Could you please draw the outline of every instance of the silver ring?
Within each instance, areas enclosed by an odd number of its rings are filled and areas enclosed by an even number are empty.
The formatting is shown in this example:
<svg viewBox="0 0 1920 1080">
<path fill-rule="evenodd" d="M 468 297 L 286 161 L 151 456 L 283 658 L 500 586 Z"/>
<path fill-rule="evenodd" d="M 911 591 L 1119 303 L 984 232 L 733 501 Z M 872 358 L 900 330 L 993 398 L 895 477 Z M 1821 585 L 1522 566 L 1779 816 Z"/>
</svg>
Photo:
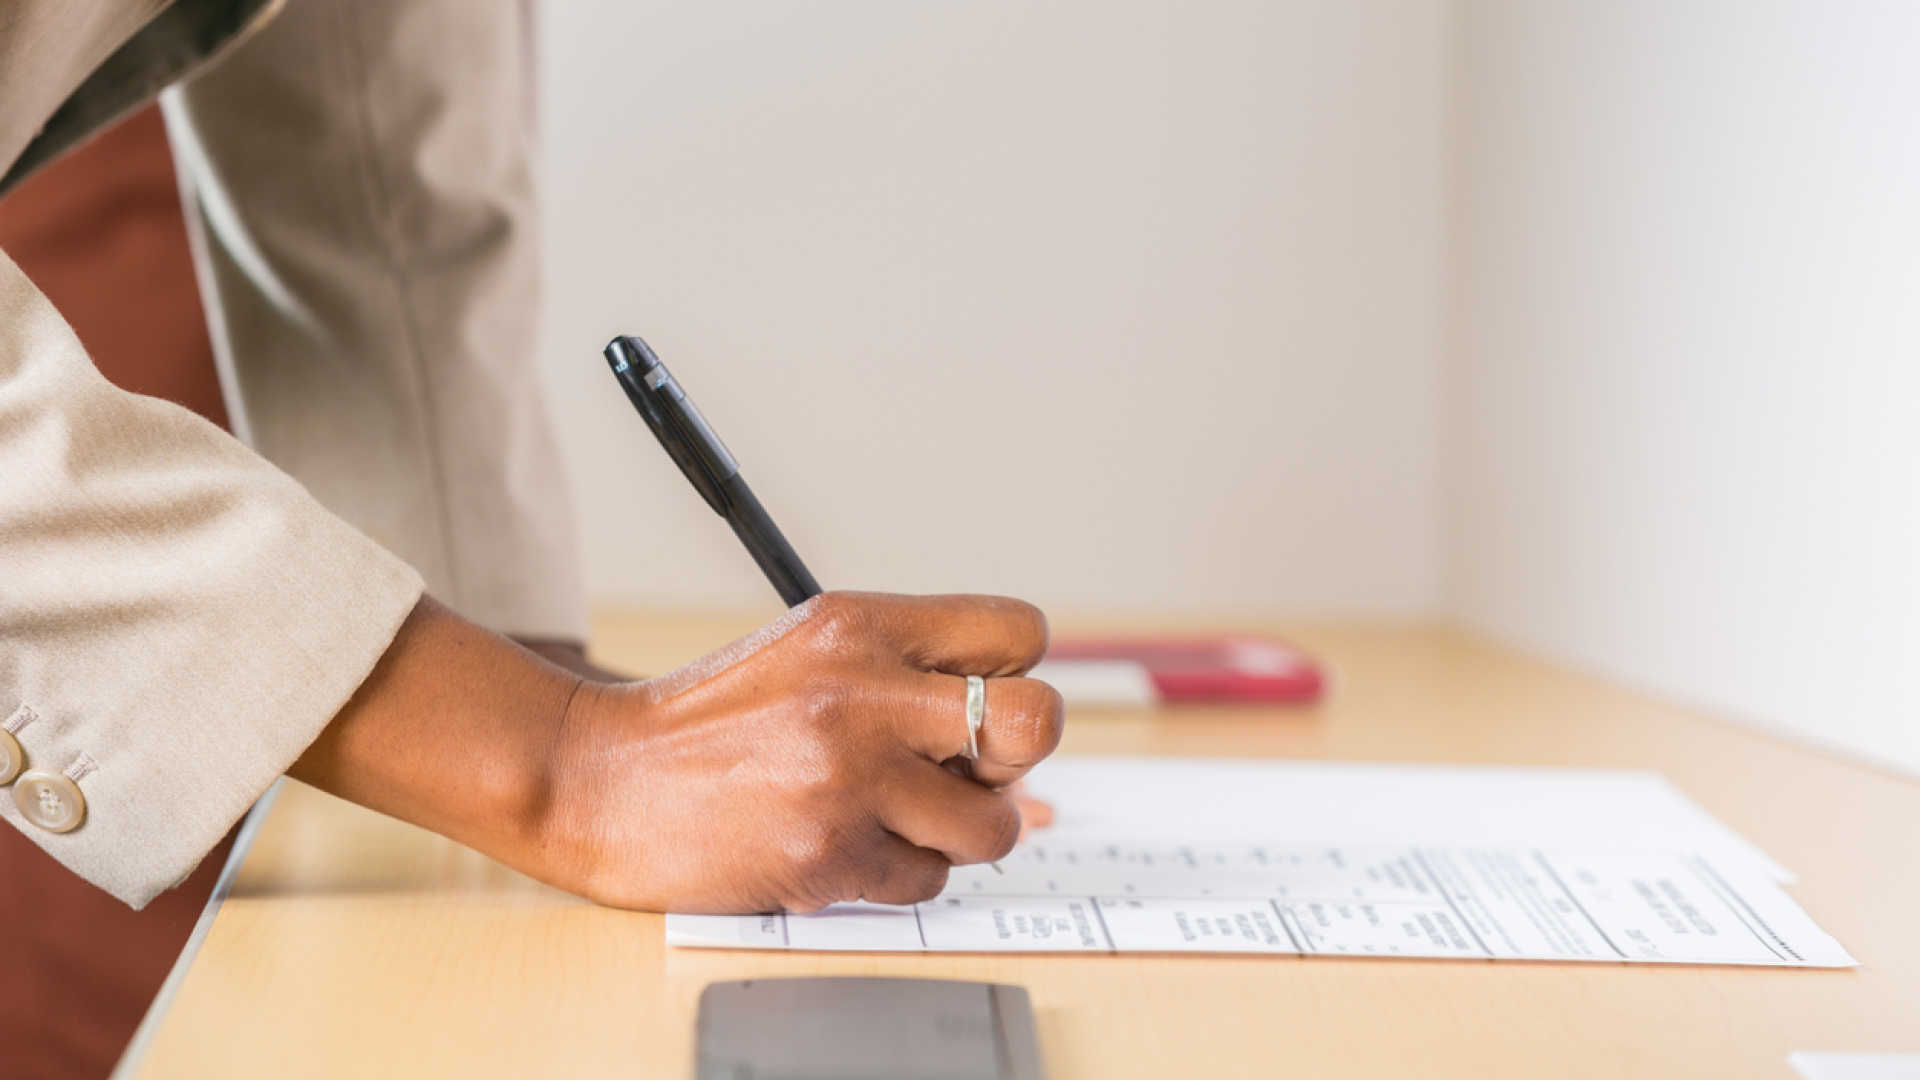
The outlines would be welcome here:
<svg viewBox="0 0 1920 1080">
<path fill-rule="evenodd" d="M 967 693 L 966 704 L 967 742 L 964 756 L 972 760 L 978 760 L 978 734 L 984 720 L 985 706 L 985 682 L 981 676 L 966 676 Z"/>
</svg>

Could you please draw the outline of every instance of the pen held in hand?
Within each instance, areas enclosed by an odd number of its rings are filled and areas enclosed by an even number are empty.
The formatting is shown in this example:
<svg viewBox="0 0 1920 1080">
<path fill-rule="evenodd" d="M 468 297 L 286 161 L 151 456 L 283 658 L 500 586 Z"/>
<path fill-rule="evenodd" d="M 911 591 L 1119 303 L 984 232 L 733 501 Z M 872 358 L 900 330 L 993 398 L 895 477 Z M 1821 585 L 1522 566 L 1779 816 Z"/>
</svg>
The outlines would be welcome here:
<svg viewBox="0 0 1920 1080">
<path fill-rule="evenodd" d="M 722 516 L 790 609 L 820 594 L 819 584 L 741 476 L 737 461 L 661 360 L 641 338 L 623 334 L 611 340 L 602 352 L 629 400 L 665 450 L 710 507 Z M 980 721 L 969 685 L 968 722 L 969 745 L 973 745 Z M 996 862 L 990 864 L 998 874 L 1005 871 Z"/>
</svg>

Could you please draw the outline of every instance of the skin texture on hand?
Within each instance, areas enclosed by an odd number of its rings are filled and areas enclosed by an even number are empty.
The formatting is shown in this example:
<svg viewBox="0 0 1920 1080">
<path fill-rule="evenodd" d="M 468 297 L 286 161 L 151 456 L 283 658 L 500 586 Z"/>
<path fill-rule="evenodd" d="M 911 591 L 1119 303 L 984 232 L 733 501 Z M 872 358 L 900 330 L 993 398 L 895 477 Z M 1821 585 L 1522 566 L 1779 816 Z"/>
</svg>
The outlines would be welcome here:
<svg viewBox="0 0 1920 1080">
<path fill-rule="evenodd" d="M 1054 749 L 1061 735 L 1062 703 L 1050 686 L 1021 676 L 1046 650 L 1046 620 L 1032 606 L 1006 599 L 834 593 L 803 604 L 760 631 L 670 674 L 635 684 L 582 679 L 424 600 L 373 675 L 292 770 L 295 777 L 465 842 L 537 877 L 604 903 L 658 910 L 742 912 L 815 909 L 842 899 L 904 904 L 939 892 L 952 865 L 1002 858 L 1021 831 L 1022 815 L 1006 788 Z M 976 762 L 957 757 L 966 740 L 964 674 L 988 676 L 987 712 Z"/>
<path fill-rule="evenodd" d="M 585 644 L 581 641 L 516 637 L 518 643 L 541 658 L 590 681 L 609 683 L 635 681 L 635 676 L 617 672 L 602 666 L 588 657 Z M 1024 781 L 1018 781 L 1006 789 L 1021 816 L 1023 838 L 1030 829 L 1043 828 L 1052 823 L 1053 810 L 1050 804 L 1033 796 L 1028 792 Z"/>
<path fill-rule="evenodd" d="M 556 774 L 593 792 L 589 799 L 556 801 L 549 831 L 581 874 L 569 887 L 608 904 L 687 911 L 813 910 L 840 899 L 905 904 L 939 892 L 952 865 L 1000 859 L 1011 849 L 1021 829 L 1020 813 L 1003 790 L 1058 745 L 1063 707 L 1046 684 L 1020 677 L 1046 650 L 1046 620 L 1028 604 L 985 597 L 909 597 L 835 593 L 805 603 L 761 631 L 673 673 L 641 684 L 587 687 L 573 699 Z M 988 676 L 988 707 L 976 762 L 955 761 L 966 741 L 965 674 Z M 626 855 L 647 848 L 643 863 Z"/>
</svg>

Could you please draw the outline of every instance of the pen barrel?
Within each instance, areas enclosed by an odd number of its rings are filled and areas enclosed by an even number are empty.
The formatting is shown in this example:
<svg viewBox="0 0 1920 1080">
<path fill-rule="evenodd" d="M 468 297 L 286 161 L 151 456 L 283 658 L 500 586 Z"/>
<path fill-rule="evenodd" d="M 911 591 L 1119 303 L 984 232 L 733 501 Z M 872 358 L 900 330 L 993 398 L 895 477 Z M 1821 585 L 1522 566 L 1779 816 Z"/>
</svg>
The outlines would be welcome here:
<svg viewBox="0 0 1920 1080">
<path fill-rule="evenodd" d="M 728 504 L 727 520 L 755 561 L 789 607 L 794 607 L 822 591 L 817 582 L 739 474 L 735 472 L 721 481 L 720 485 Z"/>
</svg>

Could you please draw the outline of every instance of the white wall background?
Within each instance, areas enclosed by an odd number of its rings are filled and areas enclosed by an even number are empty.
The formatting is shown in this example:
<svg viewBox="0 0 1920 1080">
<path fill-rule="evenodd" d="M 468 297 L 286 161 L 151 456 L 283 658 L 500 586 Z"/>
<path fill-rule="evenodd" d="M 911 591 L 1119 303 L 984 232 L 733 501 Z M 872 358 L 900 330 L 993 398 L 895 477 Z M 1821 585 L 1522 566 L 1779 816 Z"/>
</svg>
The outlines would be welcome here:
<svg viewBox="0 0 1920 1080">
<path fill-rule="evenodd" d="M 1474 3 L 1460 10 L 1458 302 L 1448 401 L 1449 607 L 1459 615 L 1514 641 L 1717 710 L 1920 770 L 1920 6 L 1909 3 L 1609 3 Z"/>
<path fill-rule="evenodd" d="M 1920 62 L 1920 4 L 1848 2 L 1120 0 L 698 4 L 575 2 L 544 5 L 550 300 L 544 354 L 587 529 L 591 586 L 600 603 L 773 604 L 728 532 L 688 491 L 614 391 L 596 350 L 620 329 L 648 335 L 726 435 L 766 499 L 829 585 L 1018 592 L 1057 609 L 1451 616 L 1536 650 L 1720 711 L 1920 770 Z"/>
<path fill-rule="evenodd" d="M 543 354 L 584 518 L 592 593 L 601 603 L 775 604 L 727 528 L 698 501 L 618 395 L 597 351 L 618 330 L 647 336 L 728 441 L 765 502 L 828 586 L 1014 592 L 1058 609 L 1386 613 L 1430 610 L 1438 594 L 1437 423 L 1447 25 L 1441 3 L 1119 0 L 694 4 L 573 0 L 543 5 L 549 300 Z"/>
</svg>

